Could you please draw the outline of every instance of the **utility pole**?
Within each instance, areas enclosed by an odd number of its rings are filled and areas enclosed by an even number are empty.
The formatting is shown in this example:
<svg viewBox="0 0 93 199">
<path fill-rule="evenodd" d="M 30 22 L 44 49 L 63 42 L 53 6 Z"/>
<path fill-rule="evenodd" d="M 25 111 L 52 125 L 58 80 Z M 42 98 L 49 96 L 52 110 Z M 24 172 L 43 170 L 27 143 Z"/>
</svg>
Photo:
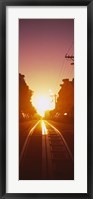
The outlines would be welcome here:
<svg viewBox="0 0 93 199">
<path fill-rule="evenodd" d="M 55 109 L 56 108 L 57 98 L 57 94 L 52 94 L 50 95 L 54 101 L 55 105 Z"/>
<path fill-rule="evenodd" d="M 71 64 L 72 65 L 74 65 L 74 57 L 72 54 L 71 56 L 67 54 L 66 53 L 65 57 L 68 61 L 69 60 L 73 61 Z"/>
</svg>

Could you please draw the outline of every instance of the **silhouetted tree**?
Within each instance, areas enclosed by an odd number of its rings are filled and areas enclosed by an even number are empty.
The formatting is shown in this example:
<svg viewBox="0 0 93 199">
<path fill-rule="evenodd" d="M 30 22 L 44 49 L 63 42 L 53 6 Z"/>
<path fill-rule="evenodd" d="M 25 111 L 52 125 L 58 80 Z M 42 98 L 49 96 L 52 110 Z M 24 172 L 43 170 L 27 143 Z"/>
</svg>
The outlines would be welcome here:
<svg viewBox="0 0 93 199">
<path fill-rule="evenodd" d="M 25 118 L 27 118 L 32 117 L 35 112 L 36 112 L 34 107 L 33 107 L 31 102 L 31 98 L 33 94 L 33 91 L 29 89 L 29 88 L 25 81 L 25 76 L 21 74 L 19 74 L 19 115 L 20 119 Z"/>
<path fill-rule="evenodd" d="M 74 79 L 71 81 L 68 80 L 70 79 L 64 79 L 62 84 L 61 85 L 60 84 L 61 88 L 58 94 L 59 95 L 57 100 L 56 109 L 58 112 L 62 114 L 67 113 L 72 116 L 74 115 Z"/>
</svg>

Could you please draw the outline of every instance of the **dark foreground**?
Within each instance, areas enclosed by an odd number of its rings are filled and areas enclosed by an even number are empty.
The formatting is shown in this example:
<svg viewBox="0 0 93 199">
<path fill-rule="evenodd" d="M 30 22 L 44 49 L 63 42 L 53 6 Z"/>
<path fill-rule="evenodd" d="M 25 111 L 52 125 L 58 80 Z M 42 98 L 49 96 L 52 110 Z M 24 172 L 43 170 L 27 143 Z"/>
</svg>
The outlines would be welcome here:
<svg viewBox="0 0 93 199">
<path fill-rule="evenodd" d="M 19 142 L 19 164 L 20 162 L 19 169 L 19 180 L 73 180 L 74 178 L 74 139 L 73 124 L 62 124 L 57 122 L 41 120 L 39 121 L 32 121 L 21 123 L 20 124 L 19 133 L 20 131 Z"/>
</svg>

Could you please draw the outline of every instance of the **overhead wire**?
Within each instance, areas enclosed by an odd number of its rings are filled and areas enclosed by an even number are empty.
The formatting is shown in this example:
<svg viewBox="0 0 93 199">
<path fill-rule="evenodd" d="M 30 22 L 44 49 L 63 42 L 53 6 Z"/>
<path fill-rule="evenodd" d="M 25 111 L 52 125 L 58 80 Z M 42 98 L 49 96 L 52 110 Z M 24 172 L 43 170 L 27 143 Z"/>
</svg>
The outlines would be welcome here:
<svg viewBox="0 0 93 199">
<path fill-rule="evenodd" d="M 63 62 L 60 69 L 57 80 L 56 85 L 59 83 L 59 79 L 62 73 L 63 73 L 65 62 L 66 61 L 64 56 Z"/>
<path fill-rule="evenodd" d="M 69 67 L 67 71 L 67 65 L 66 68 L 65 72 L 64 77 L 69 78 L 72 70 L 73 68 L 73 66 L 69 63 L 68 62 L 68 67 Z M 70 51 L 73 45 L 73 41 L 71 44 L 71 45 L 66 54 L 68 54 Z M 69 60 L 68 59 L 68 61 L 69 61 Z"/>
<path fill-rule="evenodd" d="M 57 80 L 56 85 L 58 84 L 60 80 L 60 76 L 62 77 L 61 80 L 62 79 L 66 76 L 67 68 L 66 70 L 66 65 L 67 59 L 66 61 L 65 55 L 63 61 L 63 62 L 60 69 Z M 67 55 L 69 53 L 73 45 L 73 42 L 72 42 L 66 53 Z M 70 74 L 71 70 L 70 68 L 69 72 Z M 62 75 L 63 76 L 61 76 L 61 75 Z"/>
</svg>

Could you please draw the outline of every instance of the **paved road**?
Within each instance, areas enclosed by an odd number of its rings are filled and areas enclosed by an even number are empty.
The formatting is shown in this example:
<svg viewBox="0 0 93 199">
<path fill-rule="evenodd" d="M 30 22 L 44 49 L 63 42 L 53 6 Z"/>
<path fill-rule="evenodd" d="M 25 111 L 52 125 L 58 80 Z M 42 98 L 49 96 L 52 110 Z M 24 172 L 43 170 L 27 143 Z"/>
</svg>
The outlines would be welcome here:
<svg viewBox="0 0 93 199">
<path fill-rule="evenodd" d="M 19 169 L 19 179 L 22 180 L 70 180 L 74 179 L 74 163 L 73 156 L 67 143 L 62 134 L 52 123 L 45 120 L 38 120 L 28 132 L 23 145 L 21 148 L 20 156 L 19 161 L 20 164 Z"/>
</svg>

